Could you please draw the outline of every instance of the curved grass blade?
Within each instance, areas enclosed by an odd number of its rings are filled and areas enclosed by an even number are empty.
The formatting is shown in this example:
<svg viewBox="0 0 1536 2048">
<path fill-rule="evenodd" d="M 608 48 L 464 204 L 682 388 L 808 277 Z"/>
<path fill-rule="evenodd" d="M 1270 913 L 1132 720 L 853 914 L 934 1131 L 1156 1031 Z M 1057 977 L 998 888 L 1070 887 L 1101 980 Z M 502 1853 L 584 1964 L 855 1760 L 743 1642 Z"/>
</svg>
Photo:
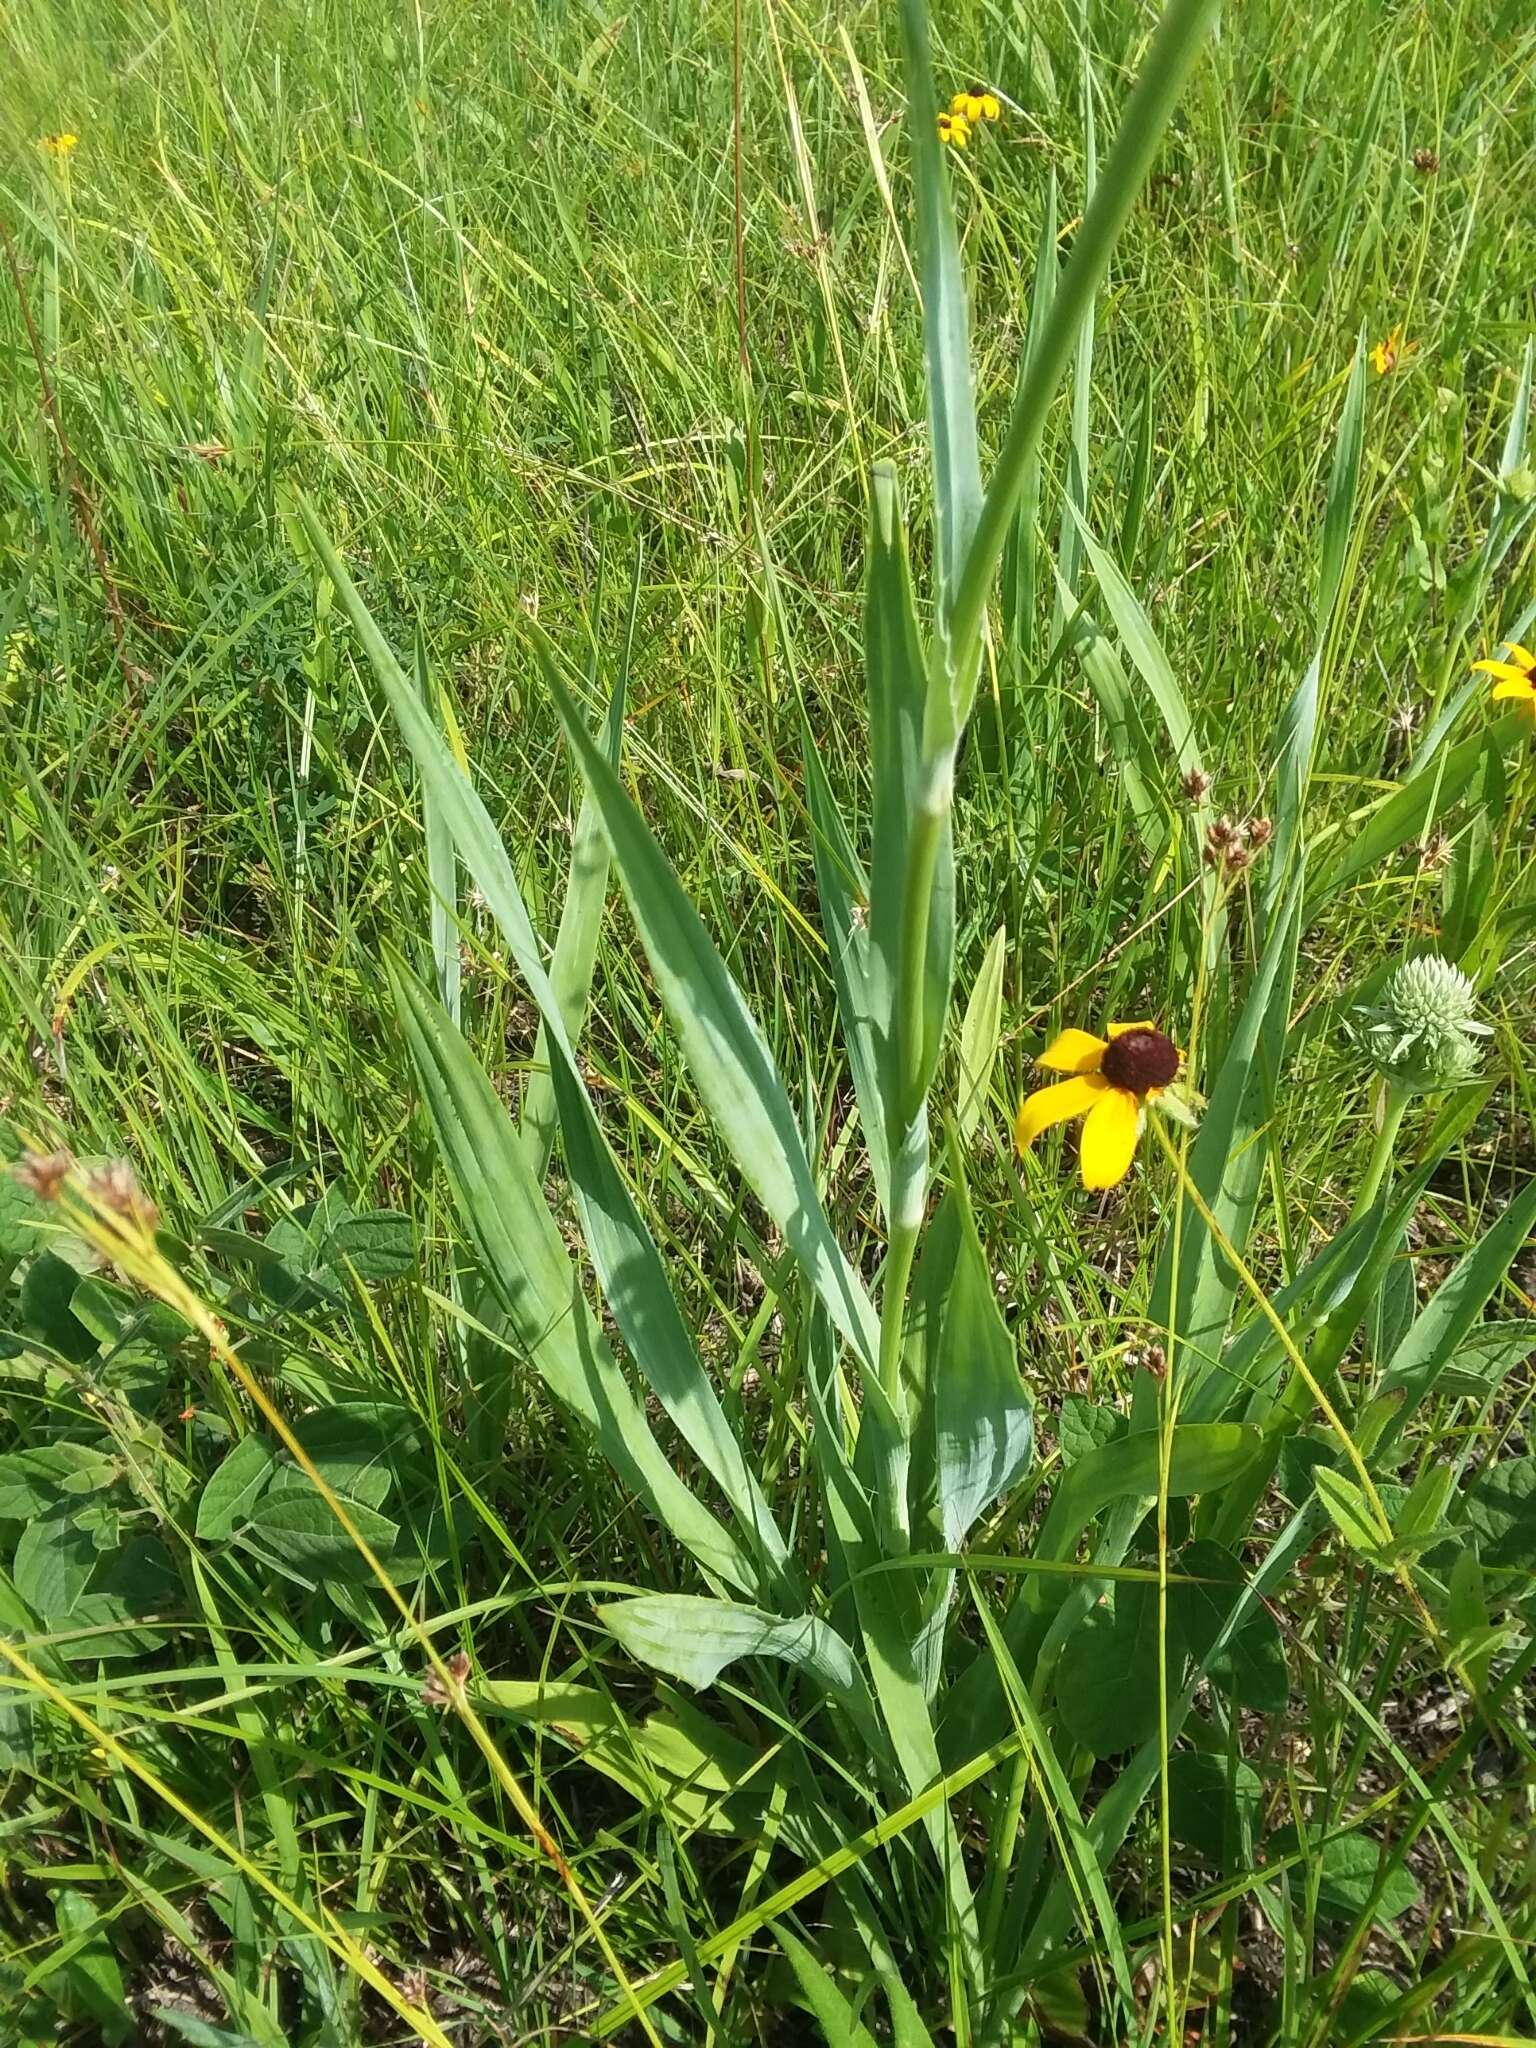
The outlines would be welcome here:
<svg viewBox="0 0 1536 2048">
<path fill-rule="evenodd" d="M 538 644 L 547 683 L 574 754 L 598 806 L 617 870 L 665 1006 L 701 1095 L 745 1178 L 792 1246 L 808 1279 L 862 1366 L 867 1390 L 878 1389 L 873 1370 L 879 1337 L 874 1313 L 826 1218 L 789 1100 L 761 1031 L 700 918 L 634 804 L 590 736 L 541 639 Z"/>
<path fill-rule="evenodd" d="M 672 1470 L 602 1335 L 521 1144 L 494 1089 L 456 1029 L 402 962 L 388 962 L 392 989 L 438 1145 L 478 1251 L 524 1350 L 556 1398 L 588 1424 L 610 1462 L 706 1570 L 742 1590 L 753 1590 L 757 1576 L 736 1542 Z"/>
</svg>

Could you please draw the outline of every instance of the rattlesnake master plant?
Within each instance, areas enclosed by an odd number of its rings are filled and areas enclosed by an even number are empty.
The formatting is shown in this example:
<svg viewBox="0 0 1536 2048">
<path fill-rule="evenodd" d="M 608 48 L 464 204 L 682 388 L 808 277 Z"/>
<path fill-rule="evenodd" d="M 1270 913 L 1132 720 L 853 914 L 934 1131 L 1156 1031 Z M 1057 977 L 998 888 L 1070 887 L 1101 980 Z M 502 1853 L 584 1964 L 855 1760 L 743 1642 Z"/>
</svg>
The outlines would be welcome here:
<svg viewBox="0 0 1536 2048">
<path fill-rule="evenodd" d="M 1353 1029 L 1382 1077 L 1397 1088 L 1409 1092 L 1438 1091 L 1465 1083 L 1477 1071 L 1482 1055 L 1480 1040 L 1490 1035 L 1490 1027 L 1476 1018 L 1476 991 L 1467 976 L 1439 955 L 1429 954 L 1407 961 L 1392 972 L 1376 1003 L 1359 1008 Z"/>
</svg>

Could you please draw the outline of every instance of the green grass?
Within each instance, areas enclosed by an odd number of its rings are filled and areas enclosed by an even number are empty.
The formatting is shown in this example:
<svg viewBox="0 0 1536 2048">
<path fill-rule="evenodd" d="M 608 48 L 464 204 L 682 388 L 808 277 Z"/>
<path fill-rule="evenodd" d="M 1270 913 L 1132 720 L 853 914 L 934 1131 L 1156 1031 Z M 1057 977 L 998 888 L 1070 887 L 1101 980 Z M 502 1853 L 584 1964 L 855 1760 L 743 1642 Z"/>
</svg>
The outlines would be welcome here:
<svg viewBox="0 0 1536 2048">
<path fill-rule="evenodd" d="M 291 510 L 301 485 L 408 670 L 419 639 L 539 933 L 552 943 L 582 789 L 535 653 L 531 616 L 594 725 L 626 668 L 622 774 L 759 1020 L 800 1118 L 841 1244 L 873 1289 L 886 1243 L 857 1122 L 813 871 L 801 714 L 842 815 L 866 844 L 870 754 L 860 671 L 868 466 L 894 464 L 907 504 L 920 597 L 932 590 L 922 328 L 896 8 L 744 10 L 741 238 L 747 368 L 737 322 L 732 9 L 171 9 L 17 1 L 2 31 L 0 200 L 22 296 L 0 275 L 0 1112 L 28 1140 L 127 1159 L 257 1383 L 302 1436 L 347 1399 L 379 1409 L 375 1507 L 428 1524 L 415 1610 L 470 1689 L 611 1944 L 607 1957 L 469 1733 L 422 1696 L 423 1657 L 328 1533 L 301 1555 L 258 1554 L 197 1527 L 204 1487 L 255 1417 L 207 1343 L 104 1296 L 107 1334 L 60 1323 L 31 1225 L 1 1210 L 0 1627 L 30 1664 L 218 1831 L 173 1813 L 107 1744 L 18 1682 L 0 1690 L 0 2038 L 406 2039 L 355 1968 L 363 1950 L 452 2040 L 585 2040 L 631 1980 L 677 1965 L 644 2024 L 677 2041 L 813 2039 L 810 1964 L 845 1993 L 895 1974 L 937 2039 L 1535 2038 L 1528 1578 L 1494 1580 L 1501 1633 L 1447 1653 L 1449 1567 L 1365 1571 L 1325 1519 L 1271 1597 L 1292 1676 L 1288 1705 L 1228 1712 L 1218 1686 L 1200 1765 L 1258 1781 L 1251 1833 L 1165 1858 L 1155 1786 L 1052 1956 L 1029 1950 L 1025 1904 L 1113 1775 L 1050 1720 L 1061 1782 L 1041 1787 L 1008 1744 L 951 1789 L 999 1987 L 970 1977 L 917 1802 L 897 1774 L 866 1771 L 810 1687 L 758 1662 L 700 1693 L 662 1685 L 621 1650 L 594 1610 L 625 1590 L 699 1593 L 682 1549 L 512 1349 L 452 1199 L 385 967 L 388 945 L 430 975 L 432 894 L 420 782 L 342 607 L 317 605 L 313 559 Z M 1136 593 L 1191 712 L 1215 811 L 1281 816 L 1275 730 L 1318 637 L 1318 568 L 1340 422 L 1361 337 L 1412 344 L 1390 375 L 1366 372 L 1354 511 L 1330 537 L 1340 592 L 1319 666 L 1319 745 L 1306 794 L 1315 885 L 1447 712 L 1455 744 L 1492 721 L 1467 665 L 1508 635 L 1531 637 L 1531 468 L 1502 470 L 1531 329 L 1528 117 L 1536 32 L 1516 3 L 1371 11 L 1292 1 L 1226 10 L 1120 241 L 1068 394 L 1050 413 L 1037 520 L 1006 568 L 957 791 L 957 1002 L 1006 925 L 1000 1058 L 966 1163 L 989 1278 L 1038 1414 L 1036 1466 L 970 1547 L 1029 1557 L 1068 1394 L 1129 1411 L 1150 1344 L 1158 1253 L 1192 1223 L 1173 1168 L 1149 1137 L 1121 1194 L 1090 1199 L 1050 1139 L 1021 1166 L 1007 1120 L 1057 1025 L 1154 1015 L 1194 1048 L 1208 1090 L 1261 947 L 1266 867 L 1227 918 L 1230 968 L 1201 926 L 1199 826 L 1178 793 L 1179 761 L 1066 507 L 1074 502 Z M 1398 1165 L 1434 1165 L 1334 1390 L 1369 1452 L 1371 1380 L 1407 1316 L 1531 1185 L 1530 740 L 1491 751 L 1446 813 L 1387 845 L 1308 918 L 1248 1260 L 1278 1290 L 1347 1219 L 1372 1153 L 1374 1098 L 1344 1025 L 1360 985 L 1437 940 L 1478 980 L 1492 1089 L 1460 1129 L 1411 1104 Z M 610 891 L 581 1055 L 604 1129 L 791 1548 L 819 1574 L 827 1539 L 807 1379 L 818 1342 L 794 1261 L 704 1112 L 631 920 Z M 984 471 L 1001 444 L 1052 179 L 1064 255 L 1154 19 L 1127 6 L 939 9 L 941 95 L 973 75 L 1008 97 L 998 128 L 950 163 L 969 290 Z M 1527 1454 L 1530 1248 L 1511 1245 L 1484 1312 L 1508 1374 L 1444 1386 L 1412 1419 L 1389 1474 L 1404 1487 L 1447 1455 L 1469 1475 Z M 538 1013 L 477 894 L 460 909 L 464 1029 L 502 1100 L 515 1104 L 535 1062 Z M 81 1463 L 42 1582 L 14 1457 L 64 1443 L 111 1464 Z M 250 1240 L 327 1191 L 403 1222 L 309 1254 L 290 1226 L 275 1275 Z M 659 1695 L 686 1731 L 707 1712 L 734 1760 L 682 1794 L 640 1732 Z M 1135 708 L 1131 743 L 1167 850 L 1150 856 L 1075 612 Z M 583 1752 L 565 1715 L 495 1688 L 566 1680 L 614 1723 Z M 988 1621 L 1024 1582 L 979 1572 L 952 1621 L 957 1654 L 990 1643 Z M 1238 1531 L 1252 1567 L 1307 1488 L 1290 1470 Z M 227 1855 L 229 1845 L 356 1953 L 334 1956 Z M 844 1869 L 763 1913 L 806 1867 L 855 1842 Z M 125 1608 L 76 1610 L 121 1557 Z M 563 1233 L 580 1246 L 559 1163 L 549 1184 Z"/>
</svg>

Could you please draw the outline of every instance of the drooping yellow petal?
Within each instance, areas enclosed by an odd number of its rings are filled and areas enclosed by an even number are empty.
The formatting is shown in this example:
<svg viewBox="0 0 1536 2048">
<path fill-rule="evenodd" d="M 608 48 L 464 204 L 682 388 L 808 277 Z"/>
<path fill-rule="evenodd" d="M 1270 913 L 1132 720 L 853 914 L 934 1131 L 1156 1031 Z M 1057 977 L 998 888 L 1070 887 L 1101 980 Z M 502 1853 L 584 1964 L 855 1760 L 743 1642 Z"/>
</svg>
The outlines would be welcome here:
<svg viewBox="0 0 1536 2048">
<path fill-rule="evenodd" d="M 1519 643 L 1505 643 L 1508 655 L 1513 661 L 1523 664 L 1527 670 L 1536 669 L 1536 655 Z"/>
<path fill-rule="evenodd" d="M 1083 1185 L 1091 1191 L 1115 1187 L 1125 1177 L 1134 1156 L 1142 1116 L 1136 1097 L 1125 1090 L 1107 1086 L 1088 1114 L 1083 1127 L 1080 1156 Z"/>
<path fill-rule="evenodd" d="M 986 93 L 981 96 L 980 105 L 982 118 L 990 122 L 995 122 L 999 120 L 1001 111 L 1001 104 L 997 96 L 991 93 Z"/>
<path fill-rule="evenodd" d="M 1153 1020 L 1137 1020 L 1125 1022 L 1110 1022 L 1106 1028 L 1108 1038 L 1113 1039 L 1132 1031 L 1157 1029 Z"/>
<path fill-rule="evenodd" d="M 1490 694 L 1490 701 L 1505 699 L 1524 699 L 1536 702 L 1536 680 L 1527 675 L 1517 678 L 1510 678 L 1497 682 Z"/>
<path fill-rule="evenodd" d="M 963 91 L 958 91 L 952 96 L 949 106 L 949 113 L 953 116 L 964 117 L 968 118 L 968 112 L 970 97 L 969 92 Z"/>
<path fill-rule="evenodd" d="M 1089 1111 L 1110 1088 L 1098 1075 L 1079 1075 L 1036 1091 L 1021 1102 L 1015 1123 L 1015 1144 L 1022 1155 L 1047 1128 Z"/>
<path fill-rule="evenodd" d="M 1483 659 L 1470 664 L 1474 672 L 1483 672 L 1507 681 L 1522 682 L 1526 680 L 1528 671 L 1526 667 L 1515 662 L 1489 659 Z M 1536 667 L 1536 663 L 1532 663 L 1530 667 Z"/>
<path fill-rule="evenodd" d="M 1105 1040 L 1084 1031 L 1070 1028 L 1060 1033 L 1038 1058 L 1037 1064 L 1043 1068 L 1069 1074 L 1095 1073 L 1107 1048 Z"/>
</svg>

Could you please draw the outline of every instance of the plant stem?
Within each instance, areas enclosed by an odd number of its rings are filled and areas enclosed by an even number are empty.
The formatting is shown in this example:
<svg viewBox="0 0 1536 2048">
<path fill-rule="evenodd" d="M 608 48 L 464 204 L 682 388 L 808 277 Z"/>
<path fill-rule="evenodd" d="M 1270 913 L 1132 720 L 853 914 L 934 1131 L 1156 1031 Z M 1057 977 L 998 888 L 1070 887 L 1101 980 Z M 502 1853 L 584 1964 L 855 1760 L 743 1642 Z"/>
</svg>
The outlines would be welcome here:
<svg viewBox="0 0 1536 2048">
<path fill-rule="evenodd" d="M 1049 409 L 1066 370 L 1078 332 L 1106 272 L 1110 256 L 1153 161 L 1167 123 L 1197 57 L 1216 10 L 1216 0 L 1170 0 L 1124 113 L 1115 143 L 1079 229 L 1028 375 L 1022 381 L 1014 415 L 984 501 L 946 624 L 951 671 L 960 678 L 972 675 L 994 574 L 1032 456 L 1038 446 Z"/>
<path fill-rule="evenodd" d="M 1369 1210 L 1390 1170 L 1397 1137 L 1410 1097 L 1410 1093 L 1390 1081 L 1385 1081 L 1382 1116 L 1366 1171 L 1351 1208 L 1348 1223 L 1355 1223 Z"/>
</svg>

